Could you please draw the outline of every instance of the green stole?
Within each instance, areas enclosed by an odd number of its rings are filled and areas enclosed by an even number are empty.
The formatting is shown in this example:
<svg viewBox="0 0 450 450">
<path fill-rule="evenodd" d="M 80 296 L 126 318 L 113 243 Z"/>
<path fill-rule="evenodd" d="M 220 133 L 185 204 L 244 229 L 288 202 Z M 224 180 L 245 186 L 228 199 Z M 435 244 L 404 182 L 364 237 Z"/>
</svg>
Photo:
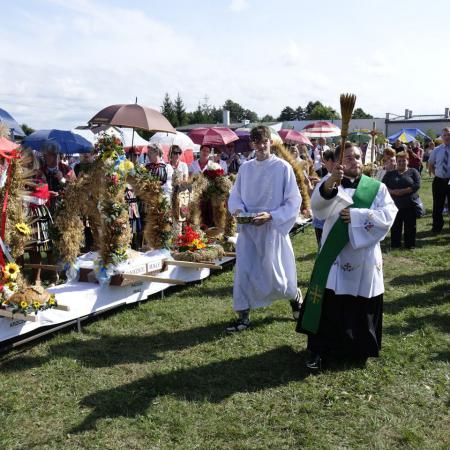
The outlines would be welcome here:
<svg viewBox="0 0 450 450">
<path fill-rule="evenodd" d="M 339 217 L 332 228 L 318 254 L 314 266 L 305 300 L 304 311 L 301 318 L 301 328 L 306 331 L 315 334 L 319 327 L 321 315 L 323 299 L 327 281 L 330 270 L 337 257 L 349 241 L 348 224 L 343 222 L 341 218 Z M 351 208 L 370 208 L 378 192 L 381 183 L 369 177 L 362 175 L 356 190 L 353 196 Z"/>
</svg>

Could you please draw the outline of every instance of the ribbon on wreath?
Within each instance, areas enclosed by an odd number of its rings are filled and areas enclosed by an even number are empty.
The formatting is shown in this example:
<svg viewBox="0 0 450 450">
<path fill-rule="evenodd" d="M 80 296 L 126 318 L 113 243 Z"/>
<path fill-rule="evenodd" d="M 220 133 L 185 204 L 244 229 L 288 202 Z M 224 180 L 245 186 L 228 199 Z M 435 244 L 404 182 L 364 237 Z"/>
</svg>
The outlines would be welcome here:
<svg viewBox="0 0 450 450">
<path fill-rule="evenodd" d="M 9 190 L 11 183 L 11 171 L 12 167 L 11 160 L 14 159 L 19 159 L 21 155 L 20 151 L 16 150 L 11 151 L 13 152 L 8 152 L 0 151 L 0 156 L 4 158 L 8 163 L 6 182 L 5 188 L 1 215 L 0 236 L 1 242 L 0 249 L 0 266 L 5 266 L 4 255 L 9 259 L 11 256 L 7 250 L 4 244 L 5 230 L 7 214 L 7 208 L 8 202 Z"/>
</svg>

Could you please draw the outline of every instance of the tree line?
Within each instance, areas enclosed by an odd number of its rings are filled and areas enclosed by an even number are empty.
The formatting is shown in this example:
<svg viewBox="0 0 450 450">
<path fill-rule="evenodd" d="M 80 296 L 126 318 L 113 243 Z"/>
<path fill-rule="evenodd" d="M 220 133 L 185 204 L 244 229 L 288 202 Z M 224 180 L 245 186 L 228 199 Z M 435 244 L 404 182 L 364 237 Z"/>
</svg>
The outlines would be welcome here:
<svg viewBox="0 0 450 450">
<path fill-rule="evenodd" d="M 223 109 L 227 109 L 230 113 L 230 122 L 238 123 L 248 119 L 251 123 L 260 122 L 291 121 L 292 120 L 316 120 L 321 119 L 328 120 L 339 119 L 340 115 L 330 106 L 324 105 L 319 101 L 310 101 L 305 107 L 299 106 L 295 108 L 288 106 L 282 109 L 278 118 L 268 114 L 261 117 L 255 112 L 242 106 L 238 103 L 230 99 L 226 100 L 222 107 L 217 107 L 209 104 L 207 95 L 202 103 L 200 101 L 197 107 L 194 111 L 186 111 L 184 103 L 179 93 L 173 101 L 167 92 L 161 106 L 161 112 L 169 121 L 175 127 L 194 124 L 211 124 L 222 123 L 223 119 Z M 356 108 L 353 114 L 354 119 L 374 118 L 373 116 L 365 112 L 360 108 Z"/>
</svg>

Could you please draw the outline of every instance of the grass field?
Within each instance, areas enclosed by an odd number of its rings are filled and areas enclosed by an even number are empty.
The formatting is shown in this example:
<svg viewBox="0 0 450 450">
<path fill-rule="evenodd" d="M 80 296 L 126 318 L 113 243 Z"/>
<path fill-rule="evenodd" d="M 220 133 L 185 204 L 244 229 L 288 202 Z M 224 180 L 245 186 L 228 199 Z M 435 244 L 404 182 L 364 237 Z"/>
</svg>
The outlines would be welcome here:
<svg viewBox="0 0 450 450">
<path fill-rule="evenodd" d="M 418 241 L 416 250 L 390 251 L 383 242 L 386 283 L 383 346 L 381 358 L 370 360 L 365 368 L 335 364 L 320 374 L 311 375 L 304 369 L 306 338 L 295 333 L 288 302 L 280 302 L 252 314 L 254 329 L 238 335 L 226 335 L 224 328 L 232 318 L 232 271 L 228 270 L 203 282 L 168 294 L 164 300 L 156 299 L 115 313 L 86 325 L 81 333 L 65 331 L 35 345 L 2 356 L 0 370 L 0 449 L 7 449 L 269 449 L 393 449 L 450 449 L 449 393 L 450 239 L 447 220 L 444 234 L 436 236 L 430 233 L 431 219 L 429 214 L 418 222 Z M 313 229 L 294 238 L 300 284 L 305 293 L 316 250 Z M 421 194 L 427 208 L 431 209 L 430 180 L 425 177 Z"/>
</svg>

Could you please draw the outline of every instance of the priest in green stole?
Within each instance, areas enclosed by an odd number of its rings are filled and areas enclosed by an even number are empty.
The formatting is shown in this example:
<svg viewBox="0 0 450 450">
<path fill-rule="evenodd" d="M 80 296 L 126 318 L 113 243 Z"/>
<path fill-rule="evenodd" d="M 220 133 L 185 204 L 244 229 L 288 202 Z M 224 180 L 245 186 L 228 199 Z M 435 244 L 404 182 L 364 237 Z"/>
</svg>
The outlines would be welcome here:
<svg viewBox="0 0 450 450">
<path fill-rule="evenodd" d="M 311 203 L 314 217 L 325 221 L 320 248 L 297 326 L 297 331 L 308 335 L 308 349 L 311 354 L 306 366 L 311 369 L 320 369 L 323 359 L 329 356 L 341 356 L 362 359 L 378 355 L 381 347 L 383 299 L 384 290 L 382 260 L 380 242 L 387 234 L 395 219 L 397 209 L 385 185 L 362 174 L 361 150 L 347 142 L 344 151 L 342 165 L 337 164 L 332 173 L 326 176 L 316 188 L 311 199 Z M 336 157 L 338 161 L 340 149 L 338 147 Z"/>
</svg>

